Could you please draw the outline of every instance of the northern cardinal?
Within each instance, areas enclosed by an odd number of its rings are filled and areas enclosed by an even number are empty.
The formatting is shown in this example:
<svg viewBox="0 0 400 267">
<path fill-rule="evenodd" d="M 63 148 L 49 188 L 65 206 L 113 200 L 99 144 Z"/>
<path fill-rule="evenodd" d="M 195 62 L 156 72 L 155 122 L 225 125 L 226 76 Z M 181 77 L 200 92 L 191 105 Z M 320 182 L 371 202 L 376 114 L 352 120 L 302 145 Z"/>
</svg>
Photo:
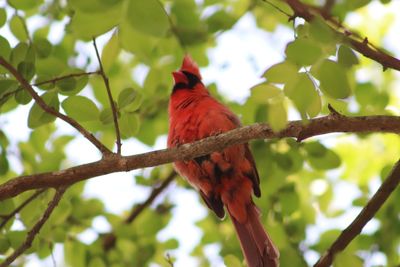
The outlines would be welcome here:
<svg viewBox="0 0 400 267">
<path fill-rule="evenodd" d="M 173 164 L 179 174 L 187 179 L 190 184 L 196 188 L 207 205 L 221 220 L 225 214 L 224 207 L 225 207 L 233 223 L 245 257 L 249 267 L 274 267 L 279 266 L 279 252 L 264 229 L 260 219 L 260 212 L 252 200 L 252 192 L 255 196 L 260 197 L 259 176 L 248 144 L 230 146 L 222 151 L 214 152 L 208 155 L 185 161 L 178 161 Z M 168 147 L 174 147 L 234 129 L 241 126 L 239 118 L 225 106 L 212 97 L 204 85 L 197 64 L 186 54 L 180 70 L 172 73 L 175 82 L 169 104 L 169 124 Z"/>
</svg>

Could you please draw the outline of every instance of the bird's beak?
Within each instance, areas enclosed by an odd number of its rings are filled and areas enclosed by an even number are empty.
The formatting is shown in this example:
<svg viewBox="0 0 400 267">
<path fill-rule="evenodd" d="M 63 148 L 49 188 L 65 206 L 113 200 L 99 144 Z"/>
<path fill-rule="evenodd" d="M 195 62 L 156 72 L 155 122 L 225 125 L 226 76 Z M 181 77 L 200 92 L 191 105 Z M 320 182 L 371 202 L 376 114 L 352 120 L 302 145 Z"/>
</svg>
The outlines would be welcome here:
<svg viewBox="0 0 400 267">
<path fill-rule="evenodd" d="M 188 82 L 186 76 L 180 71 L 175 71 L 173 72 L 172 73 L 173 77 L 175 82 L 175 84 L 181 83 L 185 83 L 186 84 Z"/>
</svg>

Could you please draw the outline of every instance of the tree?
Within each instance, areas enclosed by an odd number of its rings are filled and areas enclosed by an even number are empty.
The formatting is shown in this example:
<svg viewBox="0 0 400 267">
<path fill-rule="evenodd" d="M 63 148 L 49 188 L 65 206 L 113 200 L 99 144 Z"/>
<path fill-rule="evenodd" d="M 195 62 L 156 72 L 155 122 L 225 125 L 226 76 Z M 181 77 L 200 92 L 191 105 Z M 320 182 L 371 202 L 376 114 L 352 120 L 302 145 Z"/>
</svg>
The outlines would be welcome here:
<svg viewBox="0 0 400 267">
<path fill-rule="evenodd" d="M 398 265 L 400 243 L 398 221 L 400 209 L 395 202 L 400 193 L 396 188 L 400 180 L 400 167 L 396 161 L 398 156 L 400 120 L 395 114 L 398 107 L 395 85 L 399 78 L 400 61 L 380 47 L 391 25 L 390 7 L 396 4 L 389 0 L 374 1 L 253 0 L 196 1 L 192 0 L 98 0 L 77 1 L 9 0 L 0 8 L 0 153 L 0 266 L 23 266 L 31 259 L 28 255 L 33 254 L 42 259 L 52 257 L 53 246 L 63 244 L 64 259 L 68 266 L 147 266 L 152 263 L 172 267 L 175 260 L 169 256 L 180 245 L 175 238 L 162 242 L 155 236 L 170 223 L 174 205 L 165 193 L 156 206 L 151 203 L 171 184 L 175 184 L 170 190 L 192 190 L 172 169 L 170 162 L 205 155 L 231 145 L 250 141 L 260 173 L 263 196 L 256 200 L 263 213 L 265 224 L 280 250 L 282 266 L 373 266 L 377 256 L 388 266 Z M 132 138 L 150 146 L 167 131 L 167 106 L 172 80 L 169 74 L 178 67 L 184 54 L 189 53 L 203 68 L 209 64 L 207 52 L 223 34 L 235 31 L 234 26 L 247 15 L 254 19 L 258 30 L 273 32 L 292 30 L 294 37 L 282 48 L 283 60 L 275 65 L 265 61 L 263 81 L 251 88 L 241 88 L 250 91 L 250 95 L 242 105 L 218 94 L 214 83 L 209 89 L 241 117 L 245 127 L 177 148 L 127 156 L 122 156 L 125 140 Z M 151 190 L 147 200 L 123 214 L 115 214 L 106 210 L 102 199 L 84 197 L 83 190 L 87 179 L 110 173 L 149 168 L 134 177 L 136 184 Z M 199 266 L 209 266 L 213 263 L 204 252 L 205 245 L 220 244 L 219 254 L 228 266 L 241 266 L 242 256 L 231 225 L 210 214 L 197 223 L 204 235 L 191 254 L 199 260 Z M 65 150 L 70 142 L 82 136 L 98 150 L 99 160 L 85 164 L 72 164 Z M 28 107 L 25 130 L 30 132 L 28 141 L 18 140 L 1 120 L 24 107 Z M 78 235 L 91 228 L 94 218 L 104 218 L 112 227 L 110 233 L 99 233 L 93 242 L 83 242 Z M 388 14 L 382 22 L 374 21 L 371 10 L 382 5 Z M 334 223 L 323 229 L 320 224 L 321 218 L 329 222 L 347 220 L 349 226 L 345 229 Z M 347 18 L 356 14 L 363 22 L 353 29 L 346 26 Z M 370 231 L 360 231 L 372 218 L 377 226 Z M 349 198 L 347 207 L 334 206 L 338 198 Z M 341 189 L 350 187 L 357 197 L 342 195 Z M 68 124 L 76 134 L 67 134 L 59 129 Z M 297 114 L 300 120 L 288 120 L 288 112 Z M 99 39 L 107 40 L 100 50 L 96 43 Z M 90 45 L 90 53 L 78 47 Z M 320 235 L 310 241 L 309 232 Z M 326 137 L 328 133 L 345 133 Z M 138 69 L 146 74 L 137 75 Z"/>
</svg>

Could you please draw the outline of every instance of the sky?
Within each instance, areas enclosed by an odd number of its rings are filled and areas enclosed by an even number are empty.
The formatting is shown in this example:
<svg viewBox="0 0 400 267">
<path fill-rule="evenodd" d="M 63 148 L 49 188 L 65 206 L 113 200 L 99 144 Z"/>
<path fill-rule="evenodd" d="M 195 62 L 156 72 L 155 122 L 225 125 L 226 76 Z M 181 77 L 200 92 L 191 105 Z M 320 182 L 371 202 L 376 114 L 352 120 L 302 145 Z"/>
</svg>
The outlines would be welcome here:
<svg viewBox="0 0 400 267">
<path fill-rule="evenodd" d="M 263 80 L 259 77 L 268 67 L 284 59 L 284 49 L 286 44 L 293 39 L 293 32 L 288 28 L 280 27 L 273 33 L 262 31 L 255 27 L 255 22 L 252 16 L 246 15 L 235 25 L 234 30 L 221 34 L 218 38 L 216 47 L 209 50 L 210 66 L 200 69 L 206 84 L 215 82 L 222 93 L 228 98 L 242 103 L 250 93 L 249 88 Z M 169 226 L 158 235 L 161 241 L 173 237 L 179 239 L 180 249 L 171 253 L 176 258 L 175 267 L 195 266 L 196 260 L 189 256 L 192 249 L 201 237 L 201 231 L 194 226 L 194 222 L 208 215 L 205 207 L 199 203 L 197 194 L 193 191 L 189 192 L 170 185 L 163 194 L 169 196 L 173 202 L 178 204 L 174 210 L 173 218 Z M 112 174 L 92 179 L 87 182 L 84 194 L 87 198 L 94 197 L 101 198 L 104 202 L 107 210 L 116 213 L 121 213 L 130 209 L 133 204 L 145 200 L 150 190 L 135 185 L 133 177 L 137 171 L 132 172 Z M 0 127 L 6 131 L 8 136 L 14 136 L 13 143 L 28 139 L 29 131 L 22 121 L 26 121 L 26 115 L 30 109 L 29 105 L 22 107 L 6 116 L 0 116 Z M 76 165 L 93 161 L 100 159 L 97 150 L 82 137 L 77 137 L 67 148 L 70 164 Z M 316 240 L 321 232 L 339 226 L 343 228 L 353 219 L 358 210 L 352 209 L 339 219 L 331 220 L 319 215 L 316 225 L 307 229 L 307 238 L 306 243 L 311 243 Z M 133 139 L 124 142 L 123 149 L 123 155 L 137 154 L 166 147 L 166 136 L 158 138 L 155 147 L 148 147 Z M 336 198 L 333 204 L 339 207 L 347 206 L 359 193 L 358 189 L 347 184 L 340 184 L 335 190 L 335 196 L 346 194 L 348 198 Z M 400 48 L 397 43 L 400 35 L 400 19 L 396 18 L 383 43 L 400 58 Z M 379 21 L 388 14 L 384 12 L 393 12 L 400 9 L 400 1 L 393 1 L 390 8 L 384 10 L 377 0 L 368 12 L 371 19 Z M 223 267 L 222 259 L 218 255 L 218 246 L 209 246 L 206 250 L 206 254 L 215 261 L 213 267 Z M 106 232 L 110 230 L 110 226 L 104 218 L 96 218 L 93 223 L 93 228 L 98 232 Z M 77 135 L 75 131 L 64 123 L 57 120 L 58 134 L 63 133 Z M 28 267 L 53 266 L 51 258 L 42 263 L 32 257 Z M 63 23 L 59 23 L 51 31 L 50 38 L 53 42 L 57 42 L 59 32 L 63 30 Z M 81 240 L 89 243 L 96 238 L 96 232 L 88 230 L 80 236 Z M 93 46 L 89 43 L 79 43 L 77 50 L 94 55 Z M 57 245 L 54 255 L 57 266 L 61 266 L 62 247 Z M 355 15 L 348 18 L 349 25 L 358 26 L 362 23 L 367 23 Z M 320 180 L 313 184 L 311 190 L 324 193 L 324 181 Z M 386 263 L 384 259 L 378 255 L 371 259 L 370 264 Z M 305 256 L 310 263 L 315 262 L 318 256 L 312 252 Z M 376 221 L 372 221 L 364 231 L 374 231 L 378 225 Z M 100 50 L 110 36 L 104 36 L 98 39 Z M 38 20 L 28 24 L 31 30 L 44 22 Z M 12 38 L 6 29 L 1 29 L 0 34 Z M 16 160 L 11 159 L 13 165 L 20 169 Z M 297 119 L 296 114 L 290 113 L 291 119 Z M 380 184 L 374 183 L 370 185 L 376 188 Z M 146 71 L 134 75 L 145 75 Z"/>
</svg>

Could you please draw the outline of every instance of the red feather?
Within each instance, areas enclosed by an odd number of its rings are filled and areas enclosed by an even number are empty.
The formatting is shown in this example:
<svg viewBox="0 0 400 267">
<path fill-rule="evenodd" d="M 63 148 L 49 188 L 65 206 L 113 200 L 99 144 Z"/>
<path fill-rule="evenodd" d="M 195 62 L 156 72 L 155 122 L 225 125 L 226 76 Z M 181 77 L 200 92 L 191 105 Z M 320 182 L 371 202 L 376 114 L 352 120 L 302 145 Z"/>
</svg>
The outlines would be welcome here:
<svg viewBox="0 0 400 267">
<path fill-rule="evenodd" d="M 249 267 L 274 267 L 279 266 L 279 252 L 264 229 L 260 220 L 260 216 L 257 208 L 252 200 L 252 193 L 260 197 L 259 178 L 254 160 L 247 144 L 233 146 L 211 154 L 186 161 L 179 161 L 174 163 L 175 169 L 193 186 L 197 189 L 209 208 L 215 212 L 218 217 L 223 218 L 225 213 L 223 208 L 225 207 L 233 222 L 245 257 Z M 173 147 L 231 130 L 240 126 L 240 122 L 236 115 L 212 97 L 201 81 L 201 76 L 197 65 L 189 56 L 185 56 L 180 70 L 173 73 L 175 84 L 170 100 L 169 107 L 170 122 L 168 140 L 168 147 Z"/>
</svg>

